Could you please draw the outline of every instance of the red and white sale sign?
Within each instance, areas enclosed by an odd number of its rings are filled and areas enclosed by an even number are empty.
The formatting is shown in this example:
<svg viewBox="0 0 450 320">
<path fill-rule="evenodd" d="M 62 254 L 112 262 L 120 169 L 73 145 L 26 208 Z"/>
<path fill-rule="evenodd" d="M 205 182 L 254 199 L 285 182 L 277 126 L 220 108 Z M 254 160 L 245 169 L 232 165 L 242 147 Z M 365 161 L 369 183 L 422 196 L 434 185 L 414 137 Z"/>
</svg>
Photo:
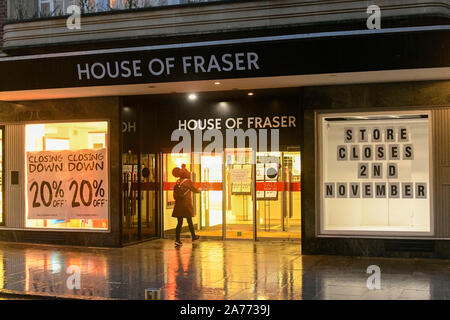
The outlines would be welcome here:
<svg viewBox="0 0 450 320">
<path fill-rule="evenodd" d="M 104 148 L 95 150 L 89 149 L 75 150 L 26 152 L 26 159 L 28 219 L 56 219 L 60 220 L 71 219 L 108 219 L 108 211 L 109 190 L 107 150 Z"/>
</svg>

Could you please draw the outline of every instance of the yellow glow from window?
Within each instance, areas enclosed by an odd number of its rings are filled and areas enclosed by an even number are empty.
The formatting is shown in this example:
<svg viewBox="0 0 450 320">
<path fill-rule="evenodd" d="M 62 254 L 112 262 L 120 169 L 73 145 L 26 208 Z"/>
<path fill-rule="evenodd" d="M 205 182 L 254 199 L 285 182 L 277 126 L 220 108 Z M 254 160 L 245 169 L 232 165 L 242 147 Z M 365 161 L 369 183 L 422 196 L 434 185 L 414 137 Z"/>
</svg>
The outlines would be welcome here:
<svg viewBox="0 0 450 320">
<path fill-rule="evenodd" d="M 69 140 L 67 139 L 60 139 L 44 138 L 45 144 L 45 150 L 52 151 L 65 150 L 69 150 Z"/>
<path fill-rule="evenodd" d="M 202 155 L 201 158 L 202 178 L 202 182 L 207 182 L 211 183 L 216 182 L 222 182 L 222 163 L 223 161 L 221 156 L 206 155 Z M 201 201 L 206 201 L 208 205 L 209 217 L 209 223 L 211 227 L 216 225 L 220 225 L 223 223 L 222 208 L 222 191 L 204 191 L 201 196 L 206 198 Z"/>
<path fill-rule="evenodd" d="M 3 223 L 3 204 L 4 206 L 3 199 L 4 188 L 3 183 L 3 166 L 4 168 L 3 161 L 3 130 L 0 130 L 0 223 Z"/>
<path fill-rule="evenodd" d="M 25 125 L 26 142 L 25 140 L 26 151 L 44 151 L 92 149 L 105 148 L 107 144 L 108 124 L 105 120 L 100 122 L 84 122 L 62 123 L 34 124 Z M 45 228 L 68 229 L 93 229 L 108 230 L 108 220 L 79 219 L 61 220 L 39 219 L 28 219 L 28 205 L 26 211 L 26 228 Z M 28 186 L 24 189 L 28 191 Z M 25 203 L 28 204 L 28 198 Z M 25 178 L 26 183 L 28 178 Z M 26 198 L 28 193 L 25 193 Z"/>
</svg>

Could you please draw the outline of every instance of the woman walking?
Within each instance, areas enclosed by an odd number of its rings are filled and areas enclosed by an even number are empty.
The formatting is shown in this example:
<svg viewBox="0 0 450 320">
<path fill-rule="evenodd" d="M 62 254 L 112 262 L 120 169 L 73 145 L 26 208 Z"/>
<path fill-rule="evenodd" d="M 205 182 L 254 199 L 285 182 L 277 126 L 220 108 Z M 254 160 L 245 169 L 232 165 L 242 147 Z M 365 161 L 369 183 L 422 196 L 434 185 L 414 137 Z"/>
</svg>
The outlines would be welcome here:
<svg viewBox="0 0 450 320">
<path fill-rule="evenodd" d="M 199 236 L 195 235 L 194 225 L 193 224 L 192 219 L 195 215 L 193 206 L 191 192 L 200 193 L 201 189 L 195 188 L 193 183 L 191 179 L 191 175 L 184 164 L 183 164 L 181 169 L 177 167 L 172 170 L 173 177 L 179 178 L 178 179 L 174 187 L 174 192 L 175 206 L 171 217 L 176 217 L 178 221 L 176 229 L 176 235 L 175 246 L 181 246 L 182 244 L 180 237 L 182 227 L 183 223 L 183 219 L 186 218 L 193 241 L 199 239 Z"/>
</svg>

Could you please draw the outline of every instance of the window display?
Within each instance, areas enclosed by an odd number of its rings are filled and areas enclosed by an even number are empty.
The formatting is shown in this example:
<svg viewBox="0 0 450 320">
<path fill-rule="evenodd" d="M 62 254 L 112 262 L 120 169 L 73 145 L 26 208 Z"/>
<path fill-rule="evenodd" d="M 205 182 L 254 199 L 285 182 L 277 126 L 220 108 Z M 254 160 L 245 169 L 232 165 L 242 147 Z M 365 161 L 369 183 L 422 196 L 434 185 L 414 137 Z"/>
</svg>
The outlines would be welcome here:
<svg viewBox="0 0 450 320">
<path fill-rule="evenodd" d="M 109 198 L 109 181 L 107 141 L 108 122 L 97 122 L 30 124 L 25 126 L 26 142 L 25 170 L 26 196 L 26 228 L 89 229 L 108 230 Z"/>
<path fill-rule="evenodd" d="M 4 198 L 5 200 L 4 185 L 4 127 L 0 127 L 0 225 L 4 225 L 4 213 L 5 213 L 4 209 L 5 203 Z"/>
<path fill-rule="evenodd" d="M 256 198 L 258 200 L 278 200 L 278 182 L 281 178 L 280 170 L 281 166 L 280 161 L 280 153 L 273 152 L 271 153 L 258 153 L 257 157 L 256 170 L 256 179 L 257 183 Z"/>
<path fill-rule="evenodd" d="M 430 184 L 429 120 L 427 114 L 394 114 L 360 115 L 340 114 L 320 117 L 321 131 L 321 185 L 320 197 L 321 229 L 322 233 L 369 233 L 380 232 L 387 233 L 410 232 L 431 233 Z"/>
</svg>

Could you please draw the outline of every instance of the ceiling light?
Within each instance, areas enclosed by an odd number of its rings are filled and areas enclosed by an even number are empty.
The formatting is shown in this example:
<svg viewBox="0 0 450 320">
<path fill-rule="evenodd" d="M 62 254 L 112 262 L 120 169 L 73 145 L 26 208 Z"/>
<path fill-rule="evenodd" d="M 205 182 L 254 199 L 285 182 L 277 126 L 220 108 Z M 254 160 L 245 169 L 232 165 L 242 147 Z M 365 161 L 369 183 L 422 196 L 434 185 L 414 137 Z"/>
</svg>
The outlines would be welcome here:
<svg viewBox="0 0 450 320">
<path fill-rule="evenodd" d="M 193 101 L 197 99 L 197 94 L 189 94 L 188 97 L 189 100 Z"/>
<path fill-rule="evenodd" d="M 253 92 L 249 92 L 248 95 L 249 96 L 253 96 L 255 94 Z"/>
</svg>

